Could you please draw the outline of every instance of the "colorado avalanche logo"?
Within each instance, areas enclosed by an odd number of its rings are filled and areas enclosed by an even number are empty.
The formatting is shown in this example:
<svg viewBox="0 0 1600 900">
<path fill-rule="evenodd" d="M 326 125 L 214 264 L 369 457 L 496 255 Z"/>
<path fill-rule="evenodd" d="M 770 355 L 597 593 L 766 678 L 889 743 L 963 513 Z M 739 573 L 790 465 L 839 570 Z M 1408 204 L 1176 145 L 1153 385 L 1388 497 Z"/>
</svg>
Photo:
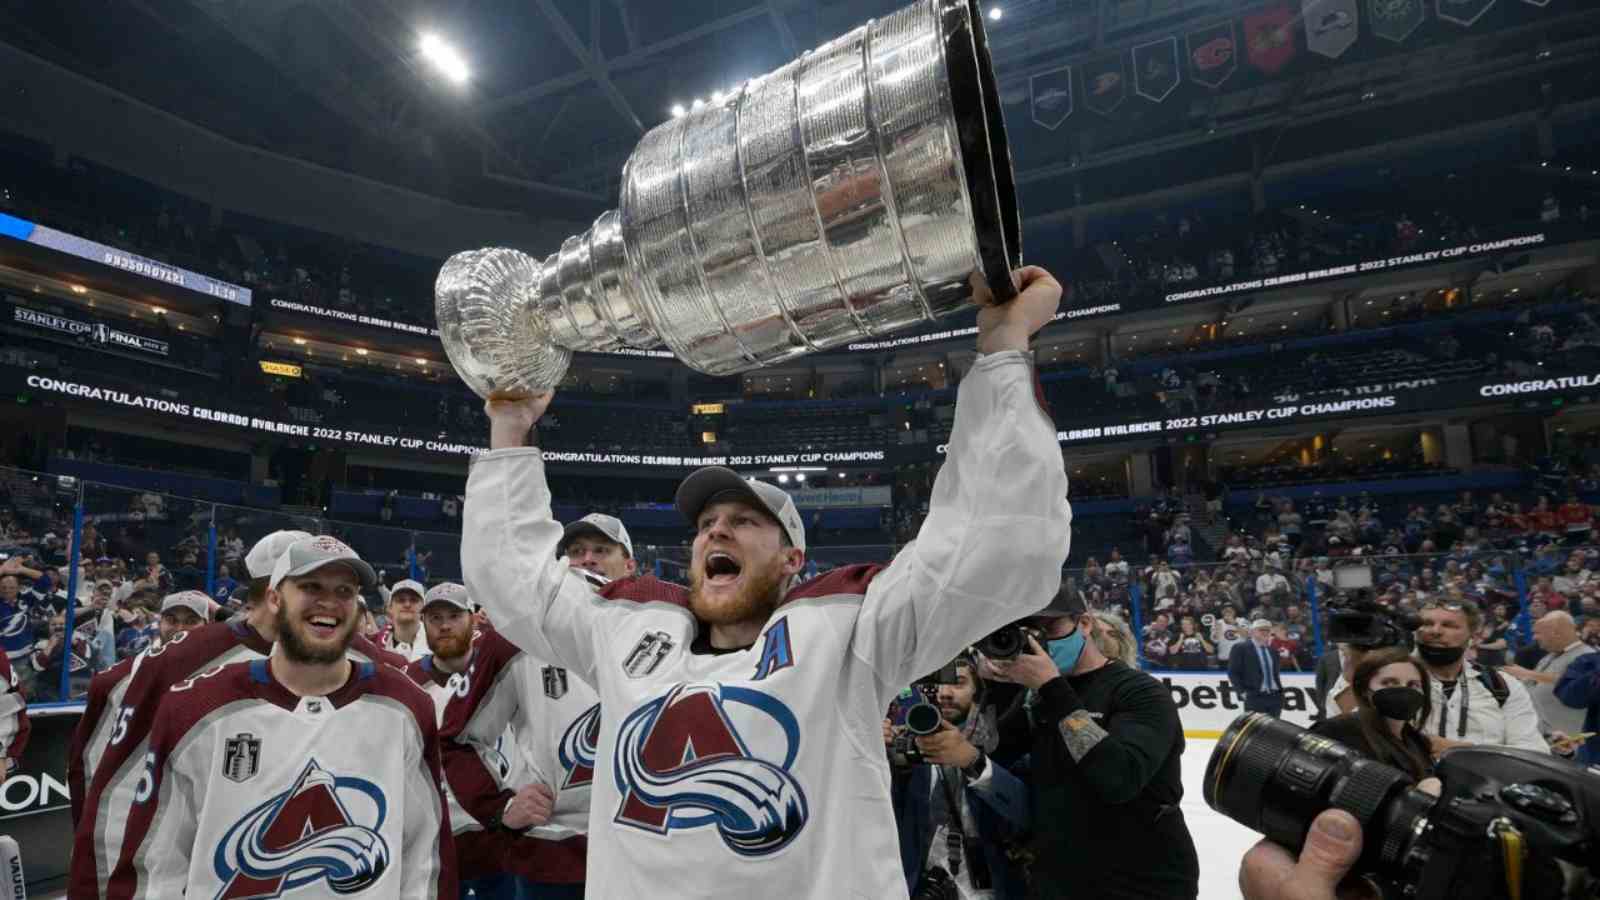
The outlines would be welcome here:
<svg viewBox="0 0 1600 900">
<path fill-rule="evenodd" d="M 563 734 L 558 749 L 558 759 L 566 774 L 562 787 L 567 788 L 587 786 L 592 783 L 599 738 L 600 722 L 600 706 L 596 703 L 570 724 Z"/>
<path fill-rule="evenodd" d="M 808 804 L 802 787 L 790 771 L 800 747 L 800 732 L 796 716 L 782 702 L 758 690 L 715 684 L 678 685 L 667 694 L 634 710 L 620 726 L 613 763 L 621 799 L 615 822 L 665 836 L 676 830 L 714 826 L 726 846 L 740 856 L 759 857 L 775 853 L 796 839 L 808 820 Z M 755 741 L 747 741 L 734 721 L 739 721 Z"/>
<path fill-rule="evenodd" d="M 292 787 L 256 806 L 226 832 L 214 855 L 213 866 L 224 886 L 214 900 L 240 900 L 279 897 L 300 887 L 326 881 L 326 888 L 340 895 L 360 893 L 380 880 L 390 863 L 390 850 L 379 832 L 386 817 L 386 798 L 378 786 L 362 778 L 333 776 L 311 759 Z"/>
</svg>

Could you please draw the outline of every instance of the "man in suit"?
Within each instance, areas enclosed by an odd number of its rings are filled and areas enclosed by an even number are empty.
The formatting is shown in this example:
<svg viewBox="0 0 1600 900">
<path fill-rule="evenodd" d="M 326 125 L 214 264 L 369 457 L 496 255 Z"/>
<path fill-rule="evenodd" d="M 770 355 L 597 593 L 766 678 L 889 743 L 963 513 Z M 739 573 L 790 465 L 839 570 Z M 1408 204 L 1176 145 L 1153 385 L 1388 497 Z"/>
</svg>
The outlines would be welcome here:
<svg viewBox="0 0 1600 900">
<path fill-rule="evenodd" d="M 904 758 L 894 755 L 893 796 L 903 867 L 911 895 L 938 882 L 953 884 L 958 896 L 992 897 L 996 900 L 1025 897 L 1025 879 L 1006 855 L 1007 844 L 1027 832 L 1029 824 L 1028 789 L 1015 775 L 990 759 L 978 745 L 992 742 L 994 728 L 979 712 L 985 687 L 968 657 L 957 659 L 958 684 L 940 686 L 938 700 L 943 718 L 938 731 L 915 740 L 923 758 L 921 764 L 904 765 Z M 885 720 L 885 741 L 893 740 L 892 724 Z"/>
<path fill-rule="evenodd" d="M 1229 679 L 1234 689 L 1243 699 L 1244 708 L 1248 711 L 1265 713 L 1275 718 L 1279 717 L 1282 709 L 1282 686 L 1276 655 L 1271 646 L 1271 622 L 1264 618 L 1253 621 L 1251 625 L 1250 640 L 1235 645 L 1229 658 Z"/>
</svg>

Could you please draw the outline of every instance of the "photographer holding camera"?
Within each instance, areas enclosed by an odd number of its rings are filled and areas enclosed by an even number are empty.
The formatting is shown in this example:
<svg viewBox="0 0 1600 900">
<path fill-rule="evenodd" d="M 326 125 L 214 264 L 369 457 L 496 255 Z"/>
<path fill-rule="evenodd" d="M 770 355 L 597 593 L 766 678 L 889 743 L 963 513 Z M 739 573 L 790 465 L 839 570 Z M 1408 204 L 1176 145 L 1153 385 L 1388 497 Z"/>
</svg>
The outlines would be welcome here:
<svg viewBox="0 0 1600 900">
<path fill-rule="evenodd" d="M 893 746 L 892 793 L 903 865 L 911 897 L 921 900 L 1018 900 L 1026 896 L 1022 874 L 1008 856 L 1007 848 L 1028 830 L 1028 790 L 1016 776 L 988 758 L 979 744 L 992 743 L 992 724 L 986 725 L 981 710 L 987 692 L 971 658 L 963 656 L 954 663 L 955 683 L 939 684 L 935 696 L 940 718 L 934 731 L 910 738 L 914 753 L 906 754 L 891 722 L 885 721 L 885 743 Z"/>
<path fill-rule="evenodd" d="M 1481 613 L 1471 601 L 1429 602 L 1420 611 L 1422 625 L 1416 632 L 1416 653 L 1431 675 L 1430 704 L 1435 711 L 1423 725 L 1436 756 L 1451 748 L 1480 744 L 1498 745 L 1548 753 L 1549 746 L 1540 733 L 1538 715 L 1527 689 L 1516 680 L 1506 678 L 1493 669 L 1480 668 L 1464 659 L 1467 648 L 1481 623 Z"/>
<path fill-rule="evenodd" d="M 1001 718 L 998 757 L 1012 762 L 1012 770 L 1028 783 L 1034 827 L 1028 897 L 1037 898 L 1196 898 L 1198 891 L 1198 859 L 1180 807 L 1183 792 L 1181 766 L 1184 737 L 1176 706 L 1161 681 L 1104 655 L 1093 638 L 1097 620 L 1078 598 L 1059 592 L 1050 605 L 1029 622 L 1038 626 L 1039 638 L 1027 633 L 1025 649 L 1010 658 L 998 658 L 989 648 L 979 670 L 984 678 L 1018 684 L 1029 689 L 1021 708 Z M 980 646 L 993 648 L 993 637 Z"/>
</svg>

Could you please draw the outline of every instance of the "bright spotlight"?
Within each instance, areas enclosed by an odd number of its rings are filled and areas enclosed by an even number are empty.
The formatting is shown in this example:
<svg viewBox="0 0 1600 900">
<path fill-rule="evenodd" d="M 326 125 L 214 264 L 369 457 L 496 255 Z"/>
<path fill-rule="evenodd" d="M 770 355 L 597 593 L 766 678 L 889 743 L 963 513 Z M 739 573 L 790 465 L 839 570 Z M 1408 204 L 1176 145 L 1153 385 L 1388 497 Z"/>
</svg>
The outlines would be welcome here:
<svg viewBox="0 0 1600 900">
<path fill-rule="evenodd" d="M 687 113 L 685 107 L 681 104 L 674 104 L 671 109 L 671 114 L 674 118 L 683 116 Z"/>
<path fill-rule="evenodd" d="M 697 98 L 693 101 L 692 108 L 697 110 L 703 108 L 705 105 L 705 100 Z"/>
<path fill-rule="evenodd" d="M 471 72 L 462 54 L 455 48 L 433 33 L 425 33 L 420 37 L 419 48 L 422 56 L 437 70 L 458 86 L 464 84 L 471 78 Z"/>
<path fill-rule="evenodd" d="M 800 473 L 795 476 L 797 481 L 797 482 L 804 483 L 806 480 L 806 476 L 804 473 Z"/>
<path fill-rule="evenodd" d="M 779 483 L 783 484 L 787 484 L 789 481 L 789 476 L 786 474 L 779 474 L 778 479 Z"/>
<path fill-rule="evenodd" d="M 723 93 L 719 90 L 713 92 L 711 96 L 711 102 L 714 104 L 719 104 L 723 101 L 724 97 Z"/>
<path fill-rule="evenodd" d="M 1003 11 L 999 5 L 991 8 L 988 15 L 991 21 L 1000 21 L 1003 16 Z"/>
</svg>

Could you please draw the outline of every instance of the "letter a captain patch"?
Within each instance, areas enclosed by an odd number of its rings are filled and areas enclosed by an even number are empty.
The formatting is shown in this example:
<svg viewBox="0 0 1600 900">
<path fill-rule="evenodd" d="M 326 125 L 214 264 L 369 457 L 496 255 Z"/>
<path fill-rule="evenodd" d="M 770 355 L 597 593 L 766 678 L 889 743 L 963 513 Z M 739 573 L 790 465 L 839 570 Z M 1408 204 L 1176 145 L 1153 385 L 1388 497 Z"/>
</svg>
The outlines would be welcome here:
<svg viewBox="0 0 1600 900">
<path fill-rule="evenodd" d="M 787 623 L 787 617 L 782 617 L 769 628 L 766 633 L 764 647 L 753 680 L 762 680 L 777 671 L 794 665 L 794 660 Z"/>
</svg>

